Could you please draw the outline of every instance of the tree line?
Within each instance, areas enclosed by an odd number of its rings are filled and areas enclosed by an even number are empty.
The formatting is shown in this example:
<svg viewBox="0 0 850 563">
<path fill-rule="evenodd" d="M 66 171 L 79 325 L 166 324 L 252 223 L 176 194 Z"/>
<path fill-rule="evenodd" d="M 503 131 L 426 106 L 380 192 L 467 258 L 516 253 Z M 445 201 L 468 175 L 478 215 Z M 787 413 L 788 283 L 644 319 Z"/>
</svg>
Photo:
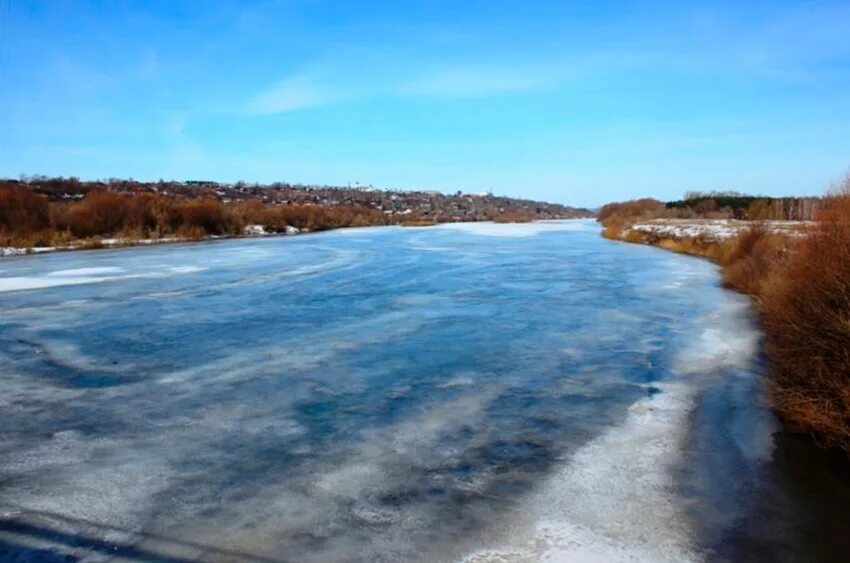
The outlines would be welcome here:
<svg viewBox="0 0 850 563">
<path fill-rule="evenodd" d="M 811 197 L 790 197 L 778 198 L 725 193 L 707 195 L 690 191 L 684 199 L 665 202 L 651 198 L 646 198 L 606 204 L 600 208 L 597 214 L 598 220 L 608 225 L 654 219 L 731 219 L 756 221 L 766 220 L 810 221 L 815 219 L 821 198 Z"/>
</svg>

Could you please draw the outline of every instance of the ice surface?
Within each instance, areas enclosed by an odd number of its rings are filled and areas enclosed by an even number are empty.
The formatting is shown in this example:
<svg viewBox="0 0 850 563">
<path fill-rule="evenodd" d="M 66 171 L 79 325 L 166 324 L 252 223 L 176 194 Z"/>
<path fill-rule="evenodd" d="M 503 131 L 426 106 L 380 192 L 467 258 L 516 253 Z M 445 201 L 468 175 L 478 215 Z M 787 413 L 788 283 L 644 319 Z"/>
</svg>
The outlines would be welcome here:
<svg viewBox="0 0 850 563">
<path fill-rule="evenodd" d="M 56 287 L 90 284 L 135 279 L 152 279 L 166 277 L 173 274 L 184 274 L 202 272 L 205 268 L 198 266 L 177 266 L 157 271 L 130 271 L 122 267 L 104 266 L 102 267 L 88 267 L 49 271 L 39 276 L 16 276 L 0 277 L 0 293 L 5 292 L 41 289 Z"/>
<path fill-rule="evenodd" d="M 95 267 L 77 268 L 65 270 L 52 271 L 47 274 L 48 276 L 59 277 L 93 276 L 100 274 L 118 274 L 124 272 L 124 268 L 107 266 L 105 267 Z"/>
<path fill-rule="evenodd" d="M 561 231 L 591 231 L 600 229 L 593 220 L 585 219 L 574 219 L 572 220 L 548 221 L 537 221 L 525 223 L 503 223 L 481 222 L 453 223 L 441 224 L 435 227 L 429 227 L 433 229 L 459 231 L 464 233 L 484 236 L 505 237 L 527 237 L 537 235 L 541 233 Z"/>
<path fill-rule="evenodd" d="M 507 529 L 505 544 L 490 548 L 480 548 L 461 560 L 469 563 L 552 561 L 569 563 L 650 561 L 671 562 L 702 561 L 707 557 L 699 548 L 688 522 L 673 473 L 682 456 L 693 400 L 705 382 L 696 376 L 718 376 L 723 369 L 746 370 L 753 360 L 756 349 L 757 334 L 749 321 L 744 300 L 732 299 L 696 320 L 693 328 L 698 338 L 675 354 L 673 369 L 684 377 L 654 385 L 654 394 L 630 406 L 625 422 L 610 429 L 578 450 L 568 461 L 512 514 L 515 524 Z M 689 268 L 681 268 L 679 275 L 689 275 Z"/>
<path fill-rule="evenodd" d="M 700 560 L 676 497 L 675 484 L 668 470 L 676 461 L 686 430 L 685 422 L 693 391 L 686 384 L 664 384 L 661 393 L 639 401 L 630 407 L 626 421 L 576 451 L 567 464 L 547 481 L 528 499 L 515 516 L 518 528 L 505 546 L 479 549 L 462 560 L 468 563 L 538 561 L 577 562 L 683 562 Z"/>
<path fill-rule="evenodd" d="M 105 560 L 112 554 L 54 540 L 56 530 L 95 542 L 147 550 L 151 559 L 169 554 L 190 560 L 405 561 L 497 560 L 638 561 L 693 560 L 703 555 L 672 472 L 689 432 L 688 419 L 706 381 L 752 377 L 750 357 L 755 341 L 742 302 L 718 288 L 715 268 L 708 263 L 652 249 L 611 243 L 596 235 L 596 224 L 578 221 L 519 225 L 447 226 L 434 229 L 369 229 L 347 232 L 18 258 L 4 262 L 0 280 L 4 304 L 0 355 L 0 541 L 52 550 L 86 561 Z M 33 524 L 44 532 L 37 540 L 13 531 L 8 522 Z"/>
</svg>

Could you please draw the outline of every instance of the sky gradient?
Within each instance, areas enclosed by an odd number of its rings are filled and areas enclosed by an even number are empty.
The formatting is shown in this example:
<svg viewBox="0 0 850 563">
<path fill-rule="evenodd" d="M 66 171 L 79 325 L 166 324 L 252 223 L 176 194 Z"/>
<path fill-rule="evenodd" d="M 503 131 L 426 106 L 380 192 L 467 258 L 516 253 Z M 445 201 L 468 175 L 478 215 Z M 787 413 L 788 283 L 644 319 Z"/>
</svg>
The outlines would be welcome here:
<svg viewBox="0 0 850 563">
<path fill-rule="evenodd" d="M 588 206 L 637 197 L 677 198 L 689 190 L 733 190 L 770 195 L 819 194 L 850 171 L 850 2 L 528 2 L 476 1 L 368 2 L 264 1 L 256 2 L 0 0 L 0 177 L 25 174 L 74 175 L 87 179 L 114 177 L 302 182 L 341 185 L 356 181 L 382 188 L 482 191 Z"/>
</svg>

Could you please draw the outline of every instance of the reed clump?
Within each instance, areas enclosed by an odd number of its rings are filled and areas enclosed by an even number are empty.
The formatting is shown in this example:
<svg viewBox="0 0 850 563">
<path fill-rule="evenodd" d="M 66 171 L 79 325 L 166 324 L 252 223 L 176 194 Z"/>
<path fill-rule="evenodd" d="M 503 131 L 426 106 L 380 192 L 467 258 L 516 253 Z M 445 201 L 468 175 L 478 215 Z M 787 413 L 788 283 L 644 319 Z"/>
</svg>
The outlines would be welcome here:
<svg viewBox="0 0 850 563">
<path fill-rule="evenodd" d="M 757 294 L 766 336 L 766 350 L 772 362 L 771 394 L 776 408 L 785 421 L 794 428 L 811 433 L 826 446 L 838 446 L 850 454 L 850 182 L 841 191 L 825 199 L 816 223 L 805 236 L 795 241 L 784 258 L 763 277 Z"/>
<path fill-rule="evenodd" d="M 718 253 L 718 261 L 723 267 L 723 281 L 724 285 L 760 299 L 763 284 L 778 271 L 782 269 L 787 258 L 791 241 L 786 236 L 771 234 L 761 223 L 756 223 L 731 242 L 725 251 Z"/>
</svg>

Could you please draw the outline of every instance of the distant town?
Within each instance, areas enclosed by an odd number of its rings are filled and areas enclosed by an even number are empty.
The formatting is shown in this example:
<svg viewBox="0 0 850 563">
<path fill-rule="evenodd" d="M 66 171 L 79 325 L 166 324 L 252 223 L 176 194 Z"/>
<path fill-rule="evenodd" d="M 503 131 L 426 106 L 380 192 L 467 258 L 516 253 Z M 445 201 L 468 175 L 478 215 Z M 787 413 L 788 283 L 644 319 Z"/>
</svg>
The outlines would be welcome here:
<svg viewBox="0 0 850 563">
<path fill-rule="evenodd" d="M 589 210 L 558 204 L 500 196 L 487 192 L 445 194 L 438 191 L 381 189 L 358 185 L 341 187 L 282 183 L 256 184 L 242 182 L 226 183 L 204 180 L 142 182 L 129 179 L 113 179 L 93 181 L 82 181 L 73 177 L 24 176 L 19 179 L 0 180 L 0 187 L 25 187 L 48 198 L 52 202 L 80 200 L 90 191 L 106 191 L 131 194 L 149 193 L 182 199 L 213 198 L 225 203 L 235 203 L 256 200 L 268 205 L 293 205 L 335 207 L 365 207 L 382 212 L 391 223 L 413 219 L 437 223 L 491 220 L 501 217 L 521 217 L 527 220 L 589 217 L 593 215 Z"/>
</svg>

